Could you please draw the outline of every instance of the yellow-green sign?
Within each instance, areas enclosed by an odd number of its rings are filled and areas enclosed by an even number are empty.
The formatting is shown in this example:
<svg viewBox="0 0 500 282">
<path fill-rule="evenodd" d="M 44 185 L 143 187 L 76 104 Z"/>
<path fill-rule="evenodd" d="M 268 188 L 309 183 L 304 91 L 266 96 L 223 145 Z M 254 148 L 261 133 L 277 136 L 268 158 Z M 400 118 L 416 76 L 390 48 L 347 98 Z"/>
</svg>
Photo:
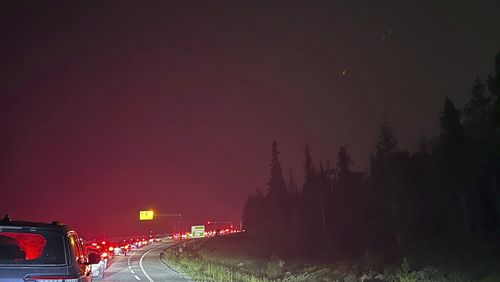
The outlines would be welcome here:
<svg viewBox="0 0 500 282">
<path fill-rule="evenodd" d="M 153 220 L 154 216 L 154 212 L 152 210 L 148 210 L 146 211 L 140 211 L 139 215 L 139 219 L 142 220 Z"/>
<path fill-rule="evenodd" d="M 191 237 L 194 238 L 201 238 L 205 237 L 205 226 L 203 225 L 199 225 L 197 226 L 192 226 L 191 229 Z"/>
</svg>

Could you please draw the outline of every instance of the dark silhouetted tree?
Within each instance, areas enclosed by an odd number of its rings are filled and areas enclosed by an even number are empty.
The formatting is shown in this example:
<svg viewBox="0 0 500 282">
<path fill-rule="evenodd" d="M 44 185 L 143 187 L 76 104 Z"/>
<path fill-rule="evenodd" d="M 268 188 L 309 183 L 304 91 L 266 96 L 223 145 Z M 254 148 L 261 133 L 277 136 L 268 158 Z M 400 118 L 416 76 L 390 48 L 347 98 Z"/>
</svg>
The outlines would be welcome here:
<svg viewBox="0 0 500 282">
<path fill-rule="evenodd" d="M 292 194 L 297 194 L 299 193 L 299 189 L 297 183 L 296 183 L 292 168 L 292 167 L 290 164 L 288 171 L 288 177 L 287 188 L 289 193 Z"/>
<path fill-rule="evenodd" d="M 500 155 L 500 52 L 498 52 L 495 62 L 494 68 L 496 73 L 488 76 L 488 88 L 491 94 L 493 101 L 493 105 L 489 120 L 489 128 L 488 133 L 489 141 L 491 145 L 492 149 L 496 154 Z"/>
<path fill-rule="evenodd" d="M 463 116 L 465 131 L 466 134 L 478 138 L 477 134 L 478 136 L 484 132 L 478 132 L 485 130 L 484 126 L 486 125 L 487 121 L 491 108 L 491 98 L 485 95 L 485 86 L 481 82 L 480 78 L 476 78 L 475 83 L 472 90 L 472 97 L 468 103 L 464 107 L 463 112 Z"/>
<path fill-rule="evenodd" d="M 280 153 L 277 148 L 278 144 L 275 140 L 272 145 L 272 155 L 270 167 L 270 177 L 268 183 L 268 194 L 270 198 L 284 198 L 287 192 L 286 185 L 283 177 L 282 172 L 281 164 L 279 160 L 279 155 Z"/>
<path fill-rule="evenodd" d="M 362 219 L 364 211 L 366 194 L 361 189 L 362 186 L 363 174 L 358 172 L 352 172 L 350 168 L 353 163 L 347 149 L 347 145 L 339 147 L 338 155 L 338 161 L 336 165 L 336 176 L 333 180 L 334 184 L 331 190 L 330 202 L 331 218 L 331 237 L 335 240 L 334 249 L 337 253 L 343 253 L 346 255 L 351 255 L 360 254 L 364 247 L 364 243 L 362 243 L 363 223 Z"/>
<path fill-rule="evenodd" d="M 337 169 L 339 176 L 341 176 L 349 173 L 349 169 L 350 167 L 353 163 L 351 160 L 350 156 L 347 151 L 347 145 L 339 147 L 338 158 Z"/>
<path fill-rule="evenodd" d="M 464 177 L 464 165 L 463 167 L 464 157 L 463 151 L 464 145 L 464 136 L 463 127 L 461 123 L 461 113 L 450 99 L 446 98 L 443 110 L 440 117 L 440 134 L 437 155 L 440 164 L 441 180 L 441 190 L 442 204 L 444 208 L 443 221 L 447 223 L 444 227 L 449 232 L 455 233 L 456 235 L 468 233 L 467 218 L 467 210 L 465 200 L 465 189 L 466 185 Z"/>
<path fill-rule="evenodd" d="M 403 227 L 405 215 L 404 209 L 407 196 L 406 192 L 407 186 L 406 187 L 409 159 L 409 154 L 398 150 L 397 138 L 395 137 L 393 128 L 385 115 L 379 129 L 376 155 L 371 157 L 371 183 L 374 202 L 373 206 L 375 217 L 375 228 L 380 242 L 379 247 L 388 248 L 401 247 L 404 234 Z"/>
<path fill-rule="evenodd" d="M 243 210 L 243 215 L 242 219 L 243 223 L 243 228 L 245 229 L 246 233 L 255 244 L 257 249 L 266 247 L 265 243 L 269 240 L 268 235 L 265 231 L 269 228 L 269 223 L 267 220 L 267 206 L 265 197 L 261 192 L 260 188 L 257 188 L 255 194 L 256 195 L 249 195 L 246 200 Z"/>
<path fill-rule="evenodd" d="M 303 235 L 305 252 L 309 254 L 317 254 L 320 250 L 321 245 L 318 238 L 323 235 L 323 222 L 324 216 L 323 204 L 324 196 L 321 191 L 319 171 L 312 165 L 311 151 L 309 147 L 305 145 L 304 152 L 304 182 L 302 190 L 301 205 L 302 214 L 301 215 L 301 223 Z"/>
<path fill-rule="evenodd" d="M 284 247 L 284 240 L 282 240 L 282 233 L 286 228 L 289 211 L 288 198 L 288 194 L 284 178 L 283 179 L 281 164 L 279 160 L 279 154 L 277 141 L 272 143 L 271 152 L 270 177 L 268 183 L 267 203 L 268 205 L 267 211 L 268 211 L 267 217 L 269 218 L 270 226 L 270 235 L 272 238 L 270 247 L 274 253 L 282 252 Z"/>
<path fill-rule="evenodd" d="M 377 155 L 381 155 L 383 156 L 397 151 L 397 139 L 394 134 L 394 131 L 386 116 L 384 114 L 382 123 L 380 124 L 379 131 L 378 139 L 376 147 L 377 149 Z"/>
</svg>

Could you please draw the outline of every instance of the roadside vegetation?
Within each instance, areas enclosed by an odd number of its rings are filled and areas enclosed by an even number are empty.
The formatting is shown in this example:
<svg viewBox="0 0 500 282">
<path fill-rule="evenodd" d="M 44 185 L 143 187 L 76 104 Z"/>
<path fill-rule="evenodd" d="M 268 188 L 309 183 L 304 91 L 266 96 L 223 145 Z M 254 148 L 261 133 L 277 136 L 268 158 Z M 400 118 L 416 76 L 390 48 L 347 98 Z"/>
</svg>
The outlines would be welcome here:
<svg viewBox="0 0 500 282">
<path fill-rule="evenodd" d="M 251 282 L 269 282 L 273 280 L 267 278 L 265 274 L 250 270 L 247 266 L 251 265 L 252 260 L 246 259 L 239 257 L 224 256 L 220 254 L 215 254 L 204 249 L 204 245 L 208 239 L 197 240 L 198 244 L 197 249 L 192 241 L 185 244 L 170 248 L 164 251 L 161 256 L 162 261 L 177 271 L 186 275 L 195 281 L 211 281 L 230 282 L 234 281 Z"/>
<path fill-rule="evenodd" d="M 192 243 L 185 244 L 180 253 L 178 247 L 166 250 L 162 256 L 163 261 L 174 269 L 190 277 L 195 281 L 266 282 L 270 281 L 297 282 L 332 281 L 345 282 L 378 282 L 382 281 L 393 282 L 444 282 L 448 281 L 457 282 L 475 281 L 488 282 L 500 281 L 500 260 L 498 253 L 488 248 L 471 250 L 466 249 L 451 251 L 441 251 L 437 250 L 431 254 L 425 250 L 416 251 L 407 257 L 390 261 L 381 260 L 366 254 L 358 259 L 330 261 L 326 260 L 307 260 L 295 257 L 281 257 L 275 256 L 267 257 L 263 254 L 257 254 L 245 234 L 235 234 L 208 239 L 198 240 L 195 249 Z"/>
</svg>

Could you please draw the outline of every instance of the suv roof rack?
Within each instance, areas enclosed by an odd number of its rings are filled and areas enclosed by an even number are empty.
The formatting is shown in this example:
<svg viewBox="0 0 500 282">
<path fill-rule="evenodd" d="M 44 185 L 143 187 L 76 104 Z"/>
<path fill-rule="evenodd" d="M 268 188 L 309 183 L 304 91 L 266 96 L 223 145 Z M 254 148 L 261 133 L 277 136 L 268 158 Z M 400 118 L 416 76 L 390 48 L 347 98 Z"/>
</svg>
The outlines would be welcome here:
<svg viewBox="0 0 500 282">
<path fill-rule="evenodd" d="M 11 219 L 8 214 L 5 214 L 5 215 L 1 221 L 4 222 L 10 222 L 11 220 Z"/>
</svg>

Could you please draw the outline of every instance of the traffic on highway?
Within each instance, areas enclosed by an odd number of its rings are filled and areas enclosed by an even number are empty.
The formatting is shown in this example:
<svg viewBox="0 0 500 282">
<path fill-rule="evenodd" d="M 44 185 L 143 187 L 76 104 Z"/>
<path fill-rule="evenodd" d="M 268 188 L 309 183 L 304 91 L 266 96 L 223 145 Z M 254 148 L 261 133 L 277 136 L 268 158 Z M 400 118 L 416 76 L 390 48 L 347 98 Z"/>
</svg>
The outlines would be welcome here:
<svg viewBox="0 0 500 282">
<path fill-rule="evenodd" d="M 232 225 L 227 228 L 212 230 L 206 230 L 204 225 L 191 226 L 191 232 L 137 236 L 114 238 L 96 238 L 87 240 L 79 235 L 78 231 L 57 221 L 51 223 L 13 220 L 6 214 L 0 222 L 0 282 L 19 282 L 23 281 L 38 282 L 89 282 L 94 280 L 113 281 L 191 281 L 185 277 L 159 258 L 165 250 L 178 246 L 182 248 L 190 240 L 218 235 L 233 234 L 241 231 L 233 229 Z"/>
<path fill-rule="evenodd" d="M 109 281 L 190 281 L 186 278 L 172 269 L 159 259 L 162 251 L 178 245 L 192 237 L 205 237 L 204 226 L 193 226 L 194 233 L 138 236 L 116 239 L 100 239 L 86 240 L 78 235 L 77 231 L 68 226 L 56 221 L 48 223 L 12 220 L 7 214 L 0 222 L 0 282 L 15 282 L 19 281 L 42 282 L 73 282 L 98 280 Z M 214 235 L 215 231 L 206 232 L 207 236 Z M 225 230 L 219 233 L 224 234 Z"/>
</svg>

